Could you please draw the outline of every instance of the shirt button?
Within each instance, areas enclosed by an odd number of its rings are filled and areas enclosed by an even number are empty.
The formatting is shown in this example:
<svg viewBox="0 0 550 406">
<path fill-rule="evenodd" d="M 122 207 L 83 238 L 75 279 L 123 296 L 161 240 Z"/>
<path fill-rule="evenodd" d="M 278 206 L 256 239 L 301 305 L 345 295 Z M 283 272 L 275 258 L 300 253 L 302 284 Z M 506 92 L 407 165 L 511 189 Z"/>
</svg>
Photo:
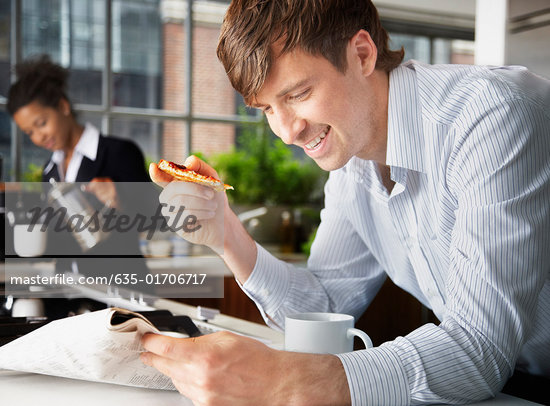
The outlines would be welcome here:
<svg viewBox="0 0 550 406">
<path fill-rule="evenodd" d="M 264 297 L 268 297 L 270 295 L 270 291 L 268 289 L 264 288 L 262 288 L 259 293 L 260 293 L 260 295 Z"/>
</svg>

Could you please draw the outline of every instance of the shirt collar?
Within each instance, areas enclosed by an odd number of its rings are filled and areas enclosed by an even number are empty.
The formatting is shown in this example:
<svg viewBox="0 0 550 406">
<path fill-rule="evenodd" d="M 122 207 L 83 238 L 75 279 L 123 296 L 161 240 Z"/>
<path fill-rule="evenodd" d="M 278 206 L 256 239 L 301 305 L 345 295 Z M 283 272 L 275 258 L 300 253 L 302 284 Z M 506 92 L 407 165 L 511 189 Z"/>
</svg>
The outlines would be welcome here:
<svg viewBox="0 0 550 406">
<path fill-rule="evenodd" d="M 388 134 L 386 160 L 387 165 L 414 170 L 420 172 L 424 171 L 423 162 L 424 143 L 422 138 L 421 105 L 418 95 L 417 82 L 417 74 L 415 70 L 416 61 L 408 61 L 390 72 L 389 83 L 388 112 Z"/>
<path fill-rule="evenodd" d="M 99 131 L 96 127 L 89 123 L 86 123 L 84 131 L 79 141 L 75 147 L 75 150 L 92 161 L 96 161 L 100 135 Z"/>
<path fill-rule="evenodd" d="M 93 161 L 97 158 L 97 153 L 100 134 L 98 129 L 90 123 L 86 123 L 84 130 L 76 146 L 74 151 L 84 156 Z M 59 167 L 62 163 L 65 155 L 63 150 L 57 150 L 53 152 L 50 160 Z M 45 170 L 51 169 L 49 164 Z"/>
</svg>

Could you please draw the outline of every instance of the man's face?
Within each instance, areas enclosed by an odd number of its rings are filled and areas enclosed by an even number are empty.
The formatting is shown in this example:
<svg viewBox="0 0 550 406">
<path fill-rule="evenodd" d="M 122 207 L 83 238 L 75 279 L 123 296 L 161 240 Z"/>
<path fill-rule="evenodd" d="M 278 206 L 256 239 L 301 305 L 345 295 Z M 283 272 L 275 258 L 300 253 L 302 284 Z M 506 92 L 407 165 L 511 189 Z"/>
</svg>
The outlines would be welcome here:
<svg viewBox="0 0 550 406">
<path fill-rule="evenodd" d="M 252 105 L 263 110 L 274 133 L 286 143 L 299 146 L 324 170 L 334 170 L 342 167 L 355 155 L 365 159 L 385 160 L 385 132 L 379 133 L 380 110 L 376 105 L 374 75 L 366 76 L 352 50 L 348 50 L 348 67 L 345 73 L 340 72 L 325 58 L 312 55 L 299 50 L 274 57 L 274 62 L 264 84 Z"/>
</svg>

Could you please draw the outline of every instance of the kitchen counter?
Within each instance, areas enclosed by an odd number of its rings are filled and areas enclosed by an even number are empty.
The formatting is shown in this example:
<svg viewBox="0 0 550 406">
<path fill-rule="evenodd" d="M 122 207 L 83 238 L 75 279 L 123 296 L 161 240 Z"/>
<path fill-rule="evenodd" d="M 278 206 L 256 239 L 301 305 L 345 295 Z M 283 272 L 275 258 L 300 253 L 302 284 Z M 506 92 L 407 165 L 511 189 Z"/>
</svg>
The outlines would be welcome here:
<svg viewBox="0 0 550 406">
<path fill-rule="evenodd" d="M 3 404 L 8 405 L 74 406 L 84 406 L 193 406 L 192 402 L 175 391 L 155 390 L 69 379 L 43 375 L 9 371 L 0 371 L 0 394 Z M 496 398 L 481 402 L 474 403 L 473 406 L 532 406 L 538 404 L 503 394 L 498 394 Z"/>
<path fill-rule="evenodd" d="M 93 382 L 13 371 L 0 370 L 0 396 L 2 404 L 14 405 L 71 406 L 75 404 L 82 406 L 90 406 L 94 405 L 109 406 L 191 406 L 192 402 L 175 391 L 156 390 Z M 209 323 L 215 328 L 226 328 L 236 332 L 254 336 L 267 341 L 274 348 L 283 348 L 284 335 L 263 325 L 220 314 Z M 195 319 L 197 312 L 195 307 L 160 298 L 153 304 L 156 309 L 166 309 L 177 315 L 185 314 Z M 499 393 L 496 398 L 474 404 L 480 406 L 488 406 L 537 405 L 534 403 Z"/>
<path fill-rule="evenodd" d="M 11 405 L 27 405 L 38 404 L 46 406 L 60 406 L 77 404 L 81 406 L 95 405 L 110 406 L 123 406 L 127 405 L 138 406 L 156 405 L 160 406 L 193 405 L 190 401 L 174 391 L 156 390 L 93 382 L 12 371 L 0 370 L 0 397 L 2 404 Z M 218 313 L 209 323 L 215 330 L 226 329 L 258 338 L 266 342 L 273 348 L 282 349 L 284 345 L 284 335 L 280 332 L 273 330 L 262 324 L 255 323 Z M 175 315 L 187 315 L 194 319 L 198 318 L 196 307 L 166 299 L 157 299 L 152 303 L 142 304 L 120 298 L 120 302 L 108 304 L 129 308 L 137 311 L 141 310 L 164 309 L 171 311 Z M 537 405 L 525 400 L 502 394 L 498 394 L 496 398 L 474 404 L 480 406 Z M 162 260 L 155 261 L 157 269 L 181 265 L 201 266 L 200 261 L 189 257 L 190 261 L 186 259 L 178 261 L 177 265 L 173 261 L 166 262 Z M 213 261 L 208 264 L 216 268 L 215 273 L 222 269 L 219 263 Z M 47 274 L 52 271 L 47 265 L 41 270 Z"/>
<path fill-rule="evenodd" d="M 95 406 L 99 405 L 106 406 L 189 406 L 194 405 L 191 401 L 174 391 L 156 390 L 93 382 L 35 374 L 2 370 L 0 374 L 0 397 L 5 405 L 75 406 Z"/>
</svg>

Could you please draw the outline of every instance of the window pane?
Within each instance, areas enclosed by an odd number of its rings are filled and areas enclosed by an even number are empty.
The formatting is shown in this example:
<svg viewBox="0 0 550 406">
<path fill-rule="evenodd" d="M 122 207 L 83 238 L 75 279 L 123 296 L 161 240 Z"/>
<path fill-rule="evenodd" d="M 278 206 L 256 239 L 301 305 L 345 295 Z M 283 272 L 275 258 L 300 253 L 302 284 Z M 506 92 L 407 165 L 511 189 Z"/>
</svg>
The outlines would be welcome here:
<svg viewBox="0 0 550 406">
<path fill-rule="evenodd" d="M 162 66 L 161 25 L 158 1 L 140 1 L 140 2 L 116 0 L 112 4 L 113 17 L 112 38 L 113 99 L 113 105 L 144 108 L 161 108 L 161 76 Z"/>
<path fill-rule="evenodd" d="M 71 70 L 69 89 L 69 95 L 74 103 L 94 104 L 98 105 L 102 103 L 102 70 L 105 63 L 105 0 L 71 0 L 70 5 L 70 44 L 69 61 L 64 61 L 70 66 Z"/>
<path fill-rule="evenodd" d="M 5 181 L 11 180 L 11 175 L 10 171 L 12 166 L 12 161 L 10 153 L 11 137 L 11 123 L 10 116 L 4 111 L 0 111 L 0 154 L 2 158 L 2 168 L 0 168 L 1 173 L 0 180 Z"/>
<path fill-rule="evenodd" d="M 405 52 L 404 61 L 412 59 L 426 63 L 430 63 L 430 40 L 426 37 L 403 34 L 390 33 L 390 49 L 399 49 L 403 45 Z"/>
<path fill-rule="evenodd" d="M 77 115 L 77 121 L 83 125 L 88 122 L 95 126 L 95 127 L 101 131 L 102 125 L 102 119 L 101 115 L 95 113 L 83 112 L 78 112 Z"/>
<path fill-rule="evenodd" d="M 66 59 L 67 48 L 69 36 L 67 24 L 62 24 L 62 12 L 61 8 L 63 3 L 59 0 L 23 0 L 22 5 L 22 57 L 25 58 L 35 55 L 45 53 L 49 54 L 54 61 L 61 62 L 64 54 Z M 63 13 L 65 16 L 69 13 Z"/>
<path fill-rule="evenodd" d="M 186 156 L 185 144 L 186 136 L 185 123 L 181 121 L 170 120 L 150 119 L 118 118 L 112 120 L 112 128 L 111 135 L 133 140 L 141 149 L 147 161 L 157 161 L 162 158 L 178 162 L 181 162 Z"/>
<path fill-rule="evenodd" d="M 70 69 L 69 84 L 69 92 L 68 96 L 73 104 L 78 103 L 96 105 L 101 105 L 102 101 L 102 73 L 100 70 L 90 69 L 89 70 L 83 69 Z"/>
<path fill-rule="evenodd" d="M 9 87 L 10 79 L 10 26 L 10 2 L 6 1 L 2 1 L 0 4 L 0 98 L 6 98 Z"/>
<path fill-rule="evenodd" d="M 101 104 L 102 76 L 102 68 L 105 62 L 104 53 L 105 32 L 104 32 L 105 0 L 72 0 L 68 1 L 52 0 L 24 0 L 22 11 L 22 55 L 24 59 L 41 54 L 48 54 L 53 61 L 71 69 L 71 75 L 69 79 L 69 97 L 73 103 Z"/>
<path fill-rule="evenodd" d="M 437 38 L 433 40 L 433 54 L 432 63 L 437 64 L 446 64 L 451 63 L 452 41 L 448 39 L 441 38 Z"/>
</svg>

